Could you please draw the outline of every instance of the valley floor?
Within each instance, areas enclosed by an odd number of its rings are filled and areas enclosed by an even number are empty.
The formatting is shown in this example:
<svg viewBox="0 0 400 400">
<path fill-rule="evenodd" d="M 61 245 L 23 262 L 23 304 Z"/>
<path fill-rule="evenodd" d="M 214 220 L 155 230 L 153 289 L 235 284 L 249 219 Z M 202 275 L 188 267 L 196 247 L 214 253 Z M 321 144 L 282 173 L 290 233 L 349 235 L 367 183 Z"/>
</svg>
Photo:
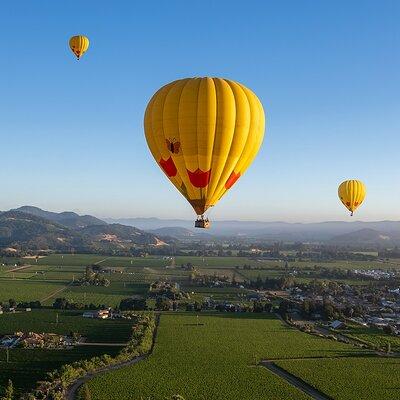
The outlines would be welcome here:
<svg viewBox="0 0 400 400">
<path fill-rule="evenodd" d="M 153 354 L 136 365 L 100 375 L 88 382 L 93 400 L 106 400 L 116 396 L 120 399 L 142 399 L 161 400 L 179 393 L 187 400 L 307 399 L 314 398 L 275 373 L 262 366 L 262 360 L 272 360 L 274 364 L 315 388 L 326 398 L 353 400 L 370 399 L 399 399 L 400 388 L 396 382 L 400 369 L 400 359 L 378 357 L 349 345 L 305 334 L 285 325 L 274 316 L 229 314 L 200 315 L 198 323 L 195 315 L 185 314 L 163 314 L 161 320 Z"/>
</svg>

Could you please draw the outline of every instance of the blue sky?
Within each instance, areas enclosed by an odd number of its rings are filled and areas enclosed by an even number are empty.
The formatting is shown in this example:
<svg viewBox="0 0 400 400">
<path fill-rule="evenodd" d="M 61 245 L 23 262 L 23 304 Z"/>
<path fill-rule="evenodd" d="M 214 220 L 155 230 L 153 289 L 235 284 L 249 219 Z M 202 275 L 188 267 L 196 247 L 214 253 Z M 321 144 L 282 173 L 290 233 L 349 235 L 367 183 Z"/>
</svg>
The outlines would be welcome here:
<svg viewBox="0 0 400 400">
<path fill-rule="evenodd" d="M 296 221 L 351 220 L 337 198 L 337 186 L 343 179 L 356 178 L 363 180 L 368 188 L 368 197 L 356 215 L 361 220 L 400 219 L 400 26 L 400 2 L 394 1 L 227 1 L 34 1 L 2 2 L 0 17 L 2 48 L 0 56 L 0 135 L 1 142 L 0 210 L 29 204 L 56 211 L 69 210 L 106 217 L 141 216 L 192 218 L 192 209 L 159 170 L 147 149 L 143 132 L 143 114 L 148 100 L 159 87 L 172 80 L 190 76 L 220 76 L 239 81 L 252 89 L 262 101 L 267 115 L 267 130 L 263 146 L 255 162 L 241 179 L 212 211 L 211 218 Z M 81 61 L 77 62 L 67 47 L 69 36 L 83 33 L 91 39 L 90 49 Z"/>
</svg>

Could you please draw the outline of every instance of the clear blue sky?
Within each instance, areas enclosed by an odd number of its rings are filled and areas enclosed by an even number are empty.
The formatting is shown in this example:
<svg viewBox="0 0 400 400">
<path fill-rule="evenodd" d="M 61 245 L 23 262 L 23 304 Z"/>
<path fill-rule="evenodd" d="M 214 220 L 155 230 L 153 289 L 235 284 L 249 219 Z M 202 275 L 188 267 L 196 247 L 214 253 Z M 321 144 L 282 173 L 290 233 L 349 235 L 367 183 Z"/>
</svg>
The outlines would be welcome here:
<svg viewBox="0 0 400 400">
<path fill-rule="evenodd" d="M 262 101 L 267 115 L 267 131 L 263 146 L 256 160 L 246 174 L 213 210 L 211 216 L 216 219 L 247 219 L 295 221 L 350 220 L 336 196 L 337 184 L 348 178 L 360 178 L 368 185 L 368 198 L 356 215 L 361 220 L 400 219 L 400 1 L 316 1 L 312 0 L 274 1 L 98 1 L 24 1 L 2 2 L 0 17 L 2 48 L 0 56 L 0 137 L 1 141 L 0 206 L 2 210 L 28 204 L 56 211 L 69 210 L 106 217 L 145 216 L 192 218 L 192 209 L 158 169 L 148 151 L 143 134 L 143 114 L 148 100 L 159 87 L 172 80 L 190 76 L 221 76 L 239 81 L 252 89 Z M 67 45 L 70 36 L 80 32 L 91 39 L 90 49 L 80 62 L 75 60 Z"/>
</svg>

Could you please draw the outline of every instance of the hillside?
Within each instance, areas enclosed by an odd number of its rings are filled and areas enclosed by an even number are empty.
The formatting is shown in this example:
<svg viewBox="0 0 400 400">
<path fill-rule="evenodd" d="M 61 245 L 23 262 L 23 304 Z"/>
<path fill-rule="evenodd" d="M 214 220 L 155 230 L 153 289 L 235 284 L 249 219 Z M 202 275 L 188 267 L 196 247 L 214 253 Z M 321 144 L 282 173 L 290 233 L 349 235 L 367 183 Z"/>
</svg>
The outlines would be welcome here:
<svg viewBox="0 0 400 400">
<path fill-rule="evenodd" d="M 23 206 L 13 210 L 29 214 L 49 220 L 63 225 L 72 228 L 83 228 L 87 226 L 96 225 L 107 225 L 107 223 L 97 218 L 90 215 L 85 215 L 81 216 L 73 212 L 64 212 L 58 213 L 46 211 L 41 209 L 37 207 L 29 206 Z"/>
<path fill-rule="evenodd" d="M 74 231 L 69 228 L 37 216 L 16 211 L 8 211 L 0 214 L 0 248 L 11 247 L 20 250 L 41 250 L 54 249 L 62 251 L 67 251 L 76 247 L 83 250 L 89 250 L 90 244 L 82 235 Z"/>
<path fill-rule="evenodd" d="M 80 251 L 81 252 L 111 252 L 117 250 L 128 250 L 132 247 L 147 245 L 163 245 L 165 243 L 152 234 L 132 227 L 115 224 L 109 225 L 105 223 L 98 225 L 93 225 L 82 227 L 69 227 L 57 222 L 38 216 L 32 214 L 14 210 L 0 213 L 0 248 L 12 248 L 17 250 L 26 251 L 52 250 L 62 252 Z M 94 217 L 87 216 L 87 221 L 95 221 Z M 72 219 L 66 219 L 68 224 Z M 60 213 L 65 215 L 71 213 Z M 45 212 L 40 215 L 46 215 Z"/>
<path fill-rule="evenodd" d="M 373 229 L 365 228 L 357 231 L 336 236 L 329 241 L 334 244 L 345 245 L 377 245 L 382 247 L 393 246 L 399 241 L 394 237 L 388 234 L 377 231 Z"/>
<path fill-rule="evenodd" d="M 154 235 L 136 228 L 119 224 L 110 224 L 106 225 L 96 225 L 88 226 L 82 229 L 81 232 L 86 235 L 99 242 L 103 242 L 114 243 L 119 245 L 128 244 L 141 244 L 143 245 L 148 244 L 157 245 L 161 244 L 159 239 Z"/>
</svg>

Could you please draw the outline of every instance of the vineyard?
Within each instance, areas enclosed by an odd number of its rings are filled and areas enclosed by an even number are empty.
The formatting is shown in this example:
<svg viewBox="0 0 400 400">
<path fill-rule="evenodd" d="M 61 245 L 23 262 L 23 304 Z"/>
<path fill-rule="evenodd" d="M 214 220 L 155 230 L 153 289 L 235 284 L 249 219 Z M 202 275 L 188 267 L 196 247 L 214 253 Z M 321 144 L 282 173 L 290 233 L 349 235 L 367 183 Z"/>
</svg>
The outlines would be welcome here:
<svg viewBox="0 0 400 400">
<path fill-rule="evenodd" d="M 371 399 L 378 400 L 397 400 L 400 396 L 399 378 L 400 368 L 400 359 L 396 358 L 368 357 L 359 357 L 349 358 L 333 358 L 298 360 L 290 360 L 278 361 L 277 364 L 293 374 L 309 383 L 324 393 L 335 399 L 342 400 L 359 400 L 363 399 L 367 400 Z"/>
<path fill-rule="evenodd" d="M 110 399 L 110 393 L 117 393 L 120 399 L 142 398 L 160 400 L 177 393 L 188 399 L 216 399 L 220 400 L 266 398 L 289 399 L 307 399 L 306 395 L 262 367 L 254 364 L 262 359 L 283 359 L 317 357 L 331 357 L 348 359 L 360 353 L 351 346 L 301 333 L 284 325 L 273 317 L 254 317 L 254 315 L 237 315 L 227 314 L 200 316 L 198 322 L 195 315 L 170 315 L 162 316 L 153 356 L 137 365 L 97 377 L 90 382 L 90 388 L 94 400 Z"/>
<path fill-rule="evenodd" d="M 63 334 L 68 334 L 75 331 L 86 337 L 87 342 L 98 343 L 111 343 L 128 341 L 131 334 L 131 322 L 126 320 L 106 321 L 82 318 L 82 312 L 72 311 L 34 310 L 30 312 L 24 312 L 13 314 L 5 314 L 0 316 L 0 334 L 11 334 L 18 331 L 27 332 L 45 332 Z M 99 346 L 80 346 L 65 350 L 29 349 L 14 348 L 9 350 L 9 362 L 6 363 L 6 349 L 0 349 L 0 387 L 6 384 L 8 378 L 12 375 L 13 382 L 19 392 L 30 390 L 38 380 L 44 379 L 47 373 L 59 367 L 63 364 L 104 354 L 115 355 L 121 347 Z"/>
</svg>

